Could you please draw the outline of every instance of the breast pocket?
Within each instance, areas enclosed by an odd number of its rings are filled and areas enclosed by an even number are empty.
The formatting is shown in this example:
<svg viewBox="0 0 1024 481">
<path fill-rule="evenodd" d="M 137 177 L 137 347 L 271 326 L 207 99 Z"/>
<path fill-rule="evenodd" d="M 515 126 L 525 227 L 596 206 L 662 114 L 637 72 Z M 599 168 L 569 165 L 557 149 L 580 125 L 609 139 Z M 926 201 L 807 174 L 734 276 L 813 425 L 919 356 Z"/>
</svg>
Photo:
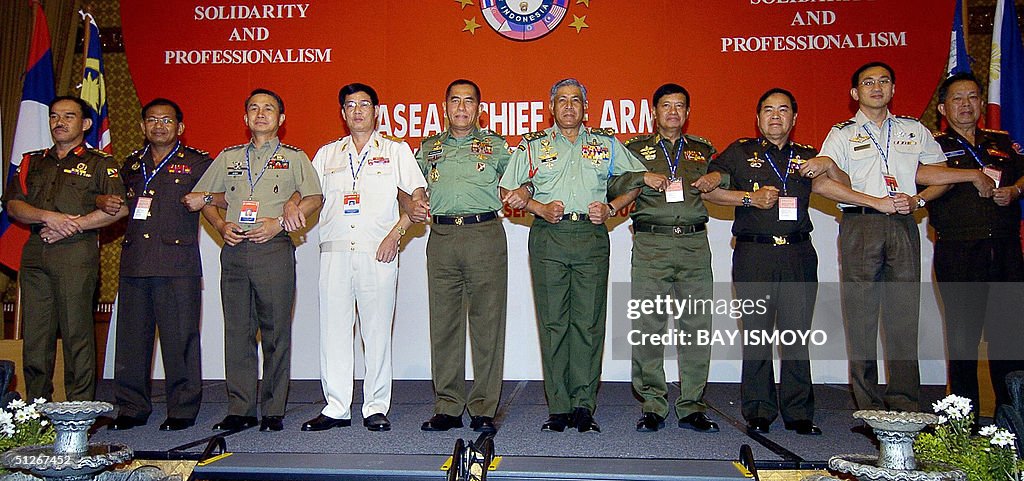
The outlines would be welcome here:
<svg viewBox="0 0 1024 481">
<path fill-rule="evenodd" d="M 63 173 L 60 191 L 55 193 L 55 206 L 59 212 L 75 215 L 83 215 L 95 209 L 95 197 L 97 192 L 94 187 L 95 183 L 93 178 L 80 175 Z"/>
</svg>

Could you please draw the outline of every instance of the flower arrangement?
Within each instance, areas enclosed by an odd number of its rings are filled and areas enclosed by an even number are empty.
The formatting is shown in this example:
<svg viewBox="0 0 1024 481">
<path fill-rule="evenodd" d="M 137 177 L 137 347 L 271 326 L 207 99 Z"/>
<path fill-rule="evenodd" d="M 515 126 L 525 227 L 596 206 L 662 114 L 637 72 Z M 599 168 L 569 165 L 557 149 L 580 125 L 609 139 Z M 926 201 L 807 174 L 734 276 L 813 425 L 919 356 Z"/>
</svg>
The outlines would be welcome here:
<svg viewBox="0 0 1024 481">
<path fill-rule="evenodd" d="M 45 399 L 37 398 L 31 405 L 20 399 L 12 400 L 5 409 L 0 409 L 0 453 L 13 448 L 23 446 L 54 443 L 55 432 L 51 423 L 38 412 L 37 407 L 44 403 Z"/>
<path fill-rule="evenodd" d="M 913 448 L 918 459 L 945 463 L 964 471 L 969 481 L 1024 481 L 1024 462 L 1018 459 L 1015 444 L 1015 435 L 1007 430 L 994 426 L 986 426 L 980 429 L 977 436 L 971 436 L 971 428 L 974 422 L 971 400 L 955 395 L 951 395 L 933 404 L 933 409 L 939 416 L 939 423 L 932 433 L 924 433 L 918 436 Z"/>
</svg>

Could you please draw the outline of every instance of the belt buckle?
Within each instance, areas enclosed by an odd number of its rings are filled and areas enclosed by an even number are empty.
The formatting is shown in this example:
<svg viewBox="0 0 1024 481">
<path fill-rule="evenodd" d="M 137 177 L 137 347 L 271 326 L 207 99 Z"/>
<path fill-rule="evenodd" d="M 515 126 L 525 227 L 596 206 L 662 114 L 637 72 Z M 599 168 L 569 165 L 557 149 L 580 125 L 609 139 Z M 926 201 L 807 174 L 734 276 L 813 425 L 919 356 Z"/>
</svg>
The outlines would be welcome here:
<svg viewBox="0 0 1024 481">
<path fill-rule="evenodd" d="M 789 244 L 789 243 L 785 236 L 771 236 L 773 237 L 774 245 L 777 246 L 785 245 Z"/>
<path fill-rule="evenodd" d="M 576 212 L 572 212 L 571 214 L 570 212 L 570 220 L 574 222 L 581 220 L 580 219 L 580 214 Z"/>
<path fill-rule="evenodd" d="M 673 226 L 672 229 L 673 234 L 678 235 L 679 235 L 683 234 L 683 230 L 681 226 Z"/>
<path fill-rule="evenodd" d="M 464 223 L 464 217 L 462 216 L 456 216 L 455 219 L 454 224 L 458 226 L 462 226 Z"/>
</svg>

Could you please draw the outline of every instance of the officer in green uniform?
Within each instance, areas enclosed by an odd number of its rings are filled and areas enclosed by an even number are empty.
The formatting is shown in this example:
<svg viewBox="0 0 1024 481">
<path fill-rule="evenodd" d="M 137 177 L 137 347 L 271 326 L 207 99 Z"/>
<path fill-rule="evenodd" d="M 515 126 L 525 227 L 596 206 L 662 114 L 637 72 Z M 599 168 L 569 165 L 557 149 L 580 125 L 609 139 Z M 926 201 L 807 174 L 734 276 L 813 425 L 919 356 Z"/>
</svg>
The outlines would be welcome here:
<svg viewBox="0 0 1024 481">
<path fill-rule="evenodd" d="M 609 249 L 608 231 L 604 223 L 610 215 L 628 203 L 618 199 L 606 202 L 609 178 L 622 175 L 624 185 L 637 188 L 649 179 L 643 166 L 614 136 L 610 129 L 590 129 L 582 126 L 587 104 L 585 87 L 573 78 L 558 81 L 551 89 L 550 108 L 556 125 L 543 131 L 526 134 L 511 158 L 508 169 L 498 185 L 511 191 L 507 197 L 521 200 L 530 187 L 536 192 L 525 208 L 536 216 L 530 231 L 529 244 L 531 274 L 538 321 L 545 390 L 550 415 L 541 430 L 559 432 L 574 425 L 579 432 L 600 432 L 592 414 L 596 406 L 596 393 L 600 379 L 605 329 Z M 532 180 L 532 186 L 523 186 Z"/>
<path fill-rule="evenodd" d="M 636 197 L 636 210 L 632 213 L 634 236 L 632 259 L 632 299 L 648 299 L 668 295 L 674 298 L 713 299 L 711 255 L 706 232 L 708 213 L 699 194 L 728 185 L 729 178 L 716 173 L 707 175 L 708 161 L 716 151 L 708 140 L 681 132 L 690 112 L 689 93 L 678 84 L 666 84 L 654 91 L 652 109 L 657 133 L 635 137 L 626 143 L 628 149 L 640 157 L 648 171 L 667 177 L 665 189 L 646 188 L 632 192 L 629 198 Z M 679 426 L 706 432 L 718 432 L 718 425 L 707 417 L 703 398 L 710 362 L 711 346 L 691 344 L 677 347 L 681 393 L 674 404 Z M 637 431 L 655 431 L 662 427 L 668 414 L 667 388 L 664 370 L 664 346 L 640 344 L 632 346 L 632 379 L 634 390 L 643 400 L 641 417 L 637 424 Z M 692 310 L 678 318 L 676 328 L 689 333 L 711 329 L 711 311 Z M 633 328 L 647 334 L 666 333 L 666 315 L 642 314 L 634 323 Z"/>
<path fill-rule="evenodd" d="M 95 395 L 96 355 L 93 314 L 93 301 L 98 275 L 99 253 L 96 229 L 112 223 L 124 215 L 112 216 L 94 207 L 96 195 L 125 195 L 116 161 L 108 154 L 83 145 L 84 134 L 92 125 L 89 106 L 78 97 L 57 97 L 49 106 L 49 124 L 54 143 L 51 148 L 26 154 L 4 194 L 4 207 L 12 218 L 29 226 L 32 233 L 23 249 L 20 274 L 24 307 L 24 339 L 23 360 L 27 396 L 31 399 L 42 397 L 52 399 L 56 340 L 58 331 L 63 339 L 65 389 L 68 400 L 93 400 Z"/>
<path fill-rule="evenodd" d="M 434 416 L 422 425 L 424 431 L 442 431 L 463 426 L 462 411 L 468 409 L 471 419 L 471 428 L 479 432 L 495 432 L 494 419 L 500 396 L 503 377 L 507 287 L 507 249 L 505 232 L 497 212 L 502 206 L 497 183 L 508 165 L 509 149 L 505 139 L 491 131 L 478 128 L 480 94 L 478 86 L 470 80 L 460 79 L 451 83 L 446 90 L 445 108 L 449 130 L 423 140 L 417 158 L 429 187 L 432 224 L 426 249 L 430 314 L 431 363 L 435 395 Z M 465 343 L 467 318 L 472 352 L 474 383 L 467 397 L 465 386 Z"/>
<path fill-rule="evenodd" d="M 249 143 L 227 148 L 220 153 L 192 192 L 223 193 L 228 207 L 226 215 L 213 204 L 202 208 L 203 215 L 220 233 L 225 243 L 221 255 L 221 289 L 225 331 L 225 373 L 228 396 L 228 415 L 212 428 L 216 430 L 236 430 L 256 426 L 258 368 L 257 363 L 256 334 L 259 329 L 264 356 L 262 385 L 260 391 L 261 431 L 278 431 L 282 429 L 290 375 L 291 323 L 295 294 L 295 271 L 294 246 L 285 229 L 284 205 L 294 193 L 301 197 L 297 207 L 307 217 L 323 203 L 318 178 L 306 154 L 298 148 L 281 143 L 276 134 L 285 119 L 283 102 L 277 94 L 265 89 L 255 89 L 246 100 L 245 122 L 253 136 Z M 214 195 L 206 194 L 206 201 L 210 203 Z"/>
</svg>

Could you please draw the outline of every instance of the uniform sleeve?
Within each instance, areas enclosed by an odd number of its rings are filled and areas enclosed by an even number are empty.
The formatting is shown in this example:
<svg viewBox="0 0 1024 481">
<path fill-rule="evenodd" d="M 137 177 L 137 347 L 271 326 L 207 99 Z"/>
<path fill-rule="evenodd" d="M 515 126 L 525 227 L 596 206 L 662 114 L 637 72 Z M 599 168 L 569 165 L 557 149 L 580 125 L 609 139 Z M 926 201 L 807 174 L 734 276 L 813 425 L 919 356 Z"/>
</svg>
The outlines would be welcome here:
<svg viewBox="0 0 1024 481">
<path fill-rule="evenodd" d="M 500 145 L 500 147 L 496 147 L 496 151 L 492 152 L 491 158 L 495 161 L 495 167 L 499 176 L 503 175 L 508 166 L 511 155 L 510 152 L 510 146 L 504 138 L 500 137 L 495 137 L 495 145 Z"/>
<path fill-rule="evenodd" d="M 326 161 L 329 156 L 328 151 L 330 144 L 328 144 L 319 148 L 314 156 L 312 160 L 312 165 L 322 184 L 326 165 Z"/>
<path fill-rule="evenodd" d="M 191 176 L 195 186 L 208 170 L 213 162 L 213 159 L 207 154 L 200 154 L 201 156 L 200 160 L 193 164 L 191 168 Z"/>
<path fill-rule="evenodd" d="M 723 180 L 728 178 L 729 182 L 727 186 L 719 185 L 720 188 L 739 189 L 734 180 L 736 178 L 737 162 L 744 160 L 744 155 L 742 149 L 739 144 L 734 142 L 719 155 L 709 162 L 708 168 L 708 172 L 718 172 L 723 175 Z"/>
<path fill-rule="evenodd" d="M 819 155 L 831 158 L 842 171 L 849 173 L 849 155 L 848 142 L 840 129 L 833 127 L 824 141 Z"/>
<path fill-rule="evenodd" d="M 397 178 L 398 188 L 408 194 L 412 194 L 417 188 L 426 188 L 427 186 L 425 179 L 419 168 L 415 157 L 408 143 L 402 141 L 397 147 Z"/>
<path fill-rule="evenodd" d="M 119 168 L 116 161 L 113 157 L 104 157 L 99 163 L 100 168 L 98 173 L 98 188 L 100 193 L 106 195 L 114 195 L 119 197 L 123 197 L 125 193 L 125 186 L 120 174 Z"/>
<path fill-rule="evenodd" d="M 206 192 L 221 193 L 225 192 L 226 163 L 225 152 L 221 152 L 207 169 L 193 189 L 193 192 Z"/>
<path fill-rule="evenodd" d="M 313 195 L 321 195 L 322 191 L 319 177 L 311 162 L 305 152 L 300 151 L 297 153 L 298 161 L 298 168 L 294 170 L 296 188 L 302 198 Z"/>
<path fill-rule="evenodd" d="M 17 171 L 13 175 L 9 175 L 9 181 L 3 193 L 2 200 L 3 208 L 7 210 L 7 203 L 11 200 L 27 201 L 26 193 L 22 189 L 20 178 L 22 168 L 28 168 L 31 166 L 30 155 L 23 155 L 22 163 L 17 167 Z"/>
<path fill-rule="evenodd" d="M 922 139 L 922 151 L 919 158 L 920 164 L 938 164 L 947 162 L 942 148 L 934 138 L 933 134 L 925 127 L 919 123 L 921 132 L 918 134 Z"/>
<path fill-rule="evenodd" d="M 424 176 L 428 175 L 430 166 L 426 159 L 427 150 L 425 147 L 427 144 L 428 137 L 421 140 L 420 148 L 417 151 L 415 156 L 418 167 L 422 175 Z"/>
<path fill-rule="evenodd" d="M 612 160 L 612 167 L 611 176 L 617 176 L 622 175 L 628 172 L 637 172 L 646 173 L 647 169 L 636 155 L 631 151 L 620 141 L 616 138 L 612 138 L 611 154 Z"/>
<path fill-rule="evenodd" d="M 508 163 L 499 183 L 499 186 L 508 190 L 513 190 L 518 188 L 530 179 L 530 170 L 529 147 L 528 142 L 524 139 L 510 156 Z"/>
</svg>

